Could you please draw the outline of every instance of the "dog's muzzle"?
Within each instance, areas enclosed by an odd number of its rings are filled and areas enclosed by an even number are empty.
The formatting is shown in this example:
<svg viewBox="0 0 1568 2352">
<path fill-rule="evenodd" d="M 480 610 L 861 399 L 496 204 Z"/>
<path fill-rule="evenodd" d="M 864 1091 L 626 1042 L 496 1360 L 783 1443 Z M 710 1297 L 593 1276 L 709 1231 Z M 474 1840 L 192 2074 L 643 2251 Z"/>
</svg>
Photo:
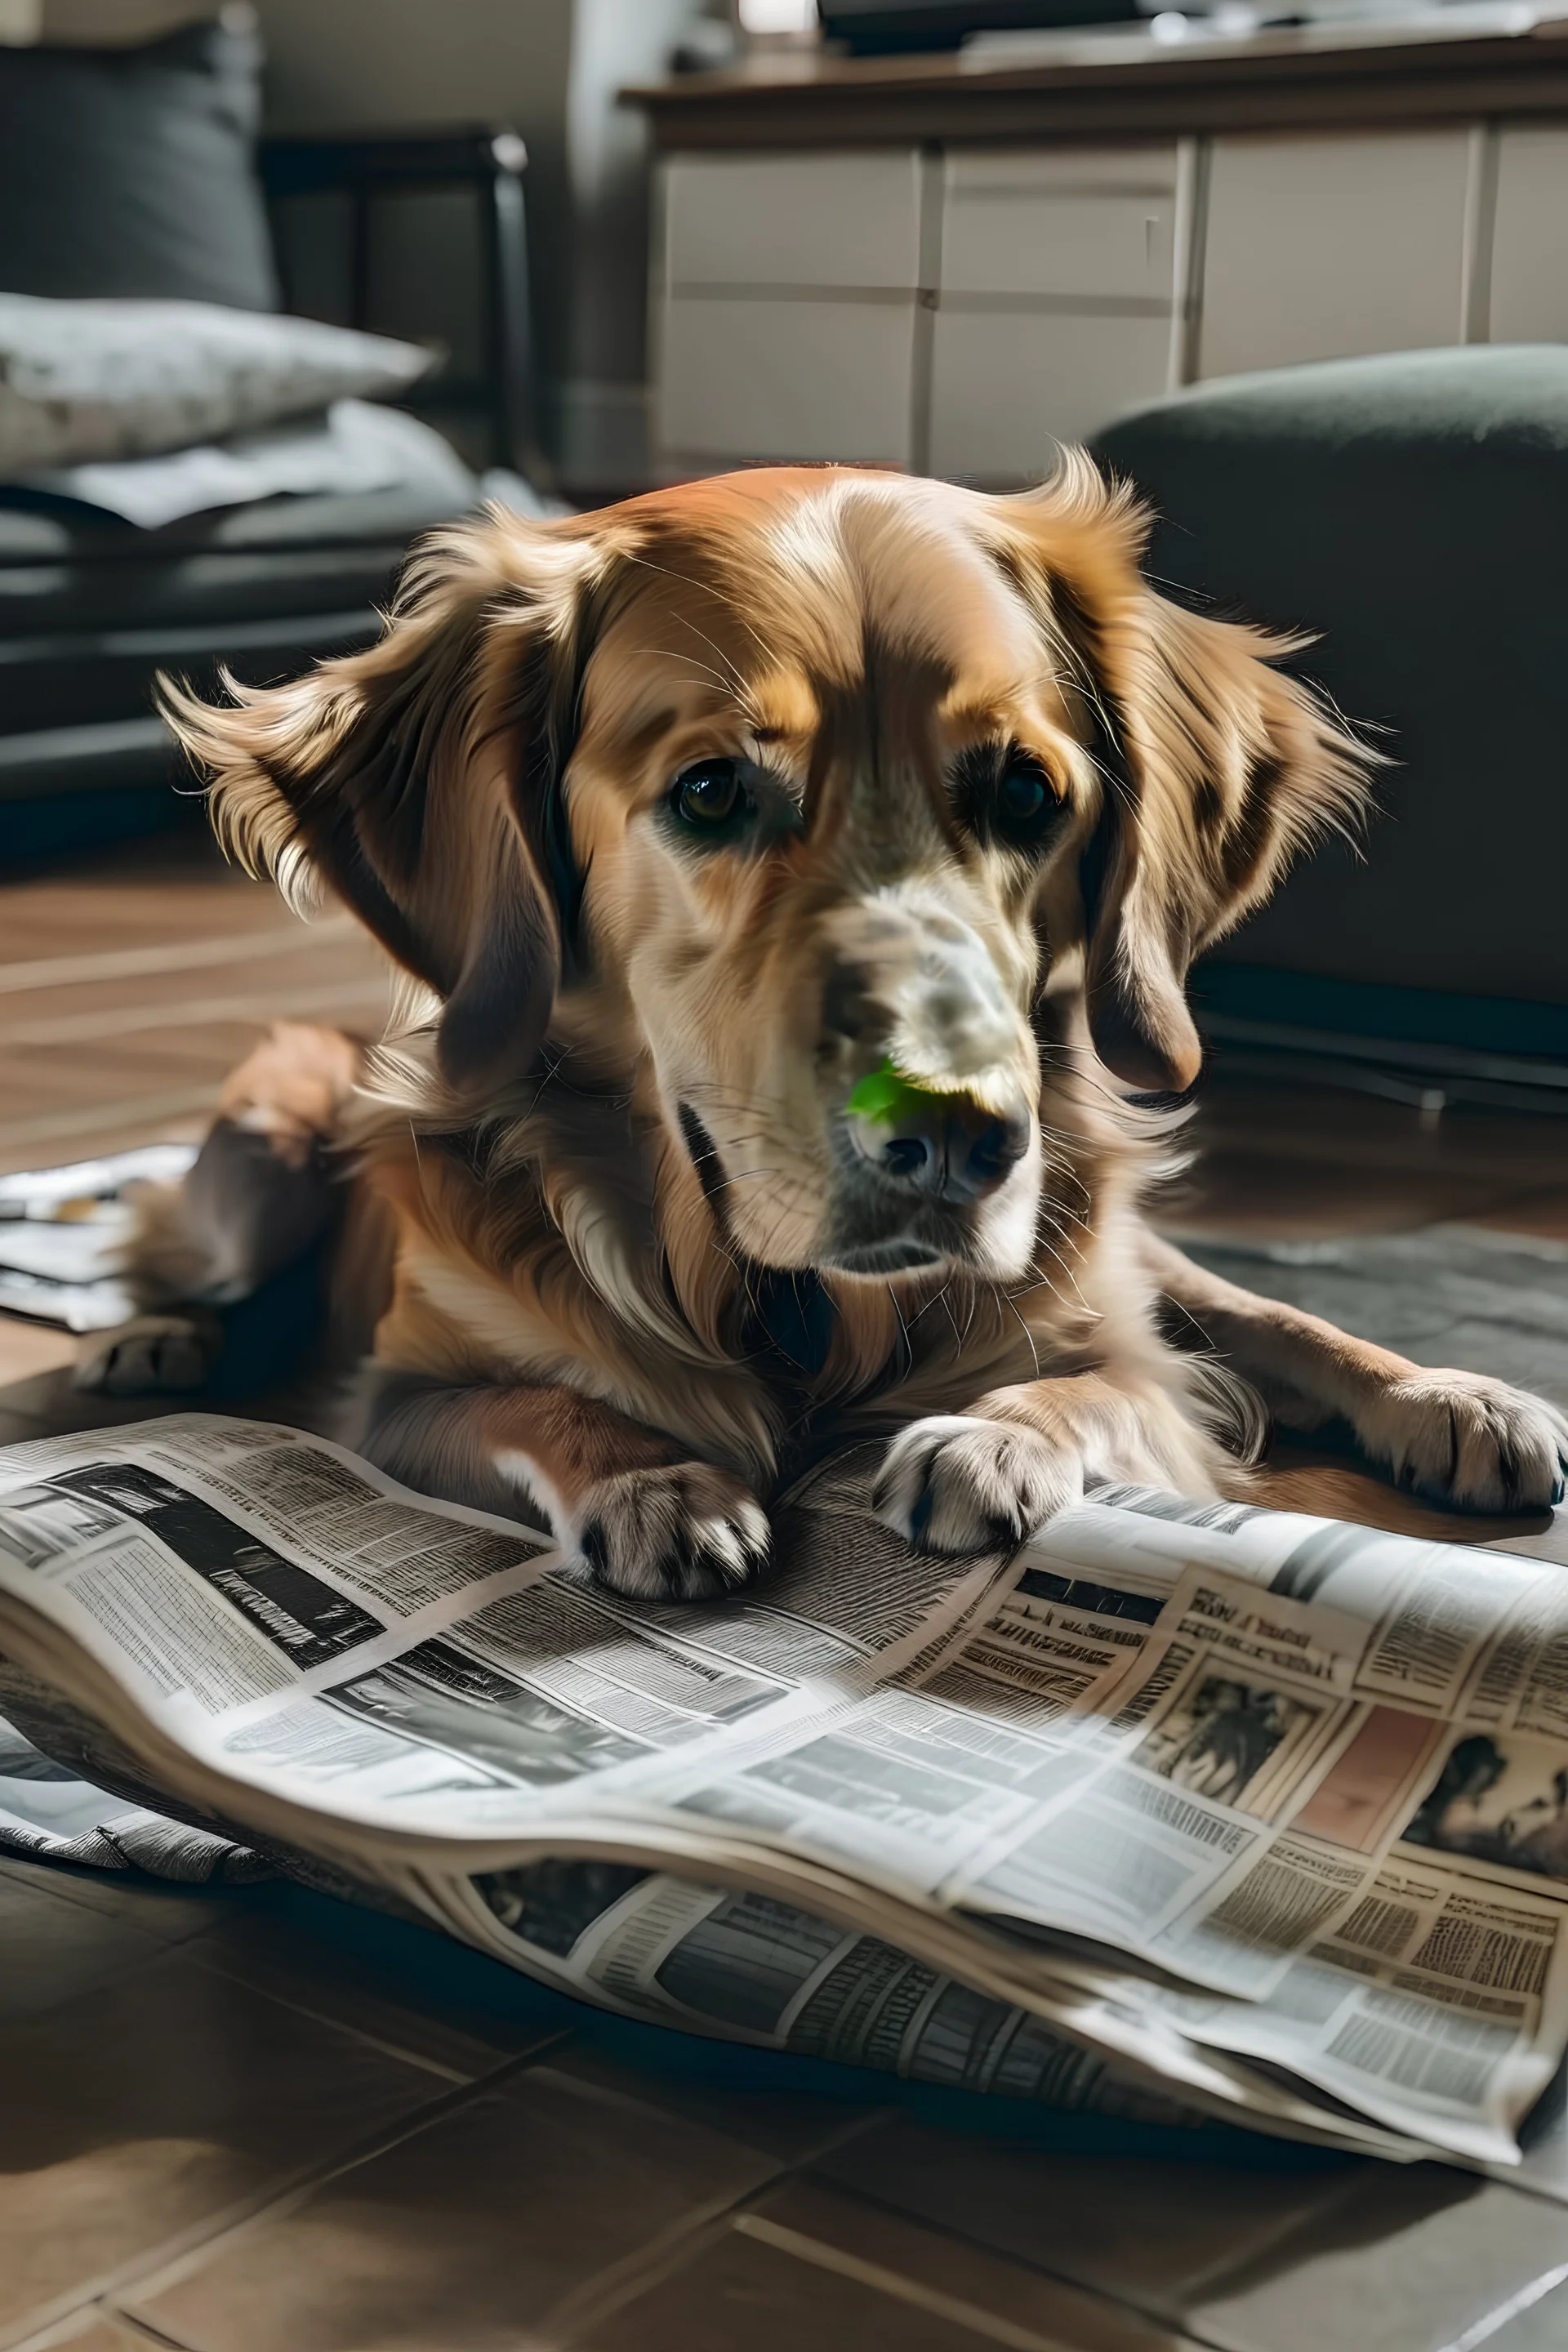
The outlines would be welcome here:
<svg viewBox="0 0 1568 2352">
<path fill-rule="evenodd" d="M 965 1206 L 981 1202 L 1002 1187 L 1028 1150 L 1030 1130 L 1026 1117 L 999 1116 L 965 1096 L 929 1095 L 915 1097 L 895 1118 L 881 1121 L 848 1114 L 844 1124 L 852 1152 L 894 1191 L 925 1201 Z"/>
</svg>

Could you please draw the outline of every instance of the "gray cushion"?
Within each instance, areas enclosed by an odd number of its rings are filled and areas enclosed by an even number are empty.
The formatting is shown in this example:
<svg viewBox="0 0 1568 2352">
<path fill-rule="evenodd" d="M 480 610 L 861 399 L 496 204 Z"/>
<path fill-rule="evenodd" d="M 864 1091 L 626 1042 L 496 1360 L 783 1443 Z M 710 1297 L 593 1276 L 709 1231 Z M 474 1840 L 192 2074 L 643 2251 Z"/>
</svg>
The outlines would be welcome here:
<svg viewBox="0 0 1568 2352">
<path fill-rule="evenodd" d="M 60 297 L 123 296 L 190 299 L 257 310 L 276 307 L 277 288 L 266 217 L 251 160 L 259 108 L 259 49 L 253 35 L 215 23 L 189 27 L 151 45 L 126 50 L 0 47 L 0 287 L 6 291 Z"/>
</svg>

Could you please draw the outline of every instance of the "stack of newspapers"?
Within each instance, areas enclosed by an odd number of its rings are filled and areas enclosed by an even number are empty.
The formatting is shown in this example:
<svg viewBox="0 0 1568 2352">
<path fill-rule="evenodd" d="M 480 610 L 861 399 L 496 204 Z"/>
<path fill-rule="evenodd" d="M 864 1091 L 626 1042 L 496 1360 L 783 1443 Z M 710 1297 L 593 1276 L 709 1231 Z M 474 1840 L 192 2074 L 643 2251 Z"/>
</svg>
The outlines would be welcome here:
<svg viewBox="0 0 1568 2352">
<path fill-rule="evenodd" d="M 260 1848 L 309 1857 L 557 1988 L 639 2019 L 1016 2095 L 1160 2114 L 1167 2104 L 1390 2158 L 1517 2162 L 1517 2131 L 1568 2044 L 1568 1587 L 1562 1525 L 1506 1551 L 1429 1544 L 1344 1524 L 1124 1487 L 1100 1488 L 1009 1558 L 915 1556 L 869 1515 L 870 1446 L 821 1468 L 776 1513 L 776 1567 L 764 1583 L 720 1605 L 646 1605 L 607 1595 L 527 1527 L 418 1497 L 324 1440 L 258 1422 L 191 1414 L 0 1452 L 0 1653 L 99 1731 L 138 1786 Z"/>
<path fill-rule="evenodd" d="M 47 1170 L 0 1175 L 0 1309 L 81 1333 L 110 1328 L 134 1313 L 135 1304 L 121 1271 L 122 1253 L 133 1229 L 135 1194 L 140 1186 L 177 1182 L 196 1158 L 195 1145 L 159 1144 Z"/>
</svg>

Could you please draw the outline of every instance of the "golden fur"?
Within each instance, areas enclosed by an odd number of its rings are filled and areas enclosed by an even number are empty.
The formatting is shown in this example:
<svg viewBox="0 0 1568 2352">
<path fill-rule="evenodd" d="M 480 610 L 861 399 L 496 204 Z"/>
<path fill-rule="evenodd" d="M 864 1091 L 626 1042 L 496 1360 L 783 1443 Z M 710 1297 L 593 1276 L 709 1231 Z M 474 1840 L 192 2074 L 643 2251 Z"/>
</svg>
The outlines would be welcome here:
<svg viewBox="0 0 1568 2352">
<path fill-rule="evenodd" d="M 425 544 L 378 645 L 277 689 L 233 688 L 226 708 L 170 689 L 169 720 L 212 782 L 213 821 L 236 855 L 304 905 L 330 888 L 380 938 L 405 976 L 395 1015 L 349 1108 L 322 1122 L 395 1230 L 391 1302 L 374 1335 L 380 1379 L 362 1440 L 403 1475 L 505 1508 L 526 1494 L 624 1590 L 696 1592 L 740 1580 L 766 1548 L 755 1505 L 804 1438 L 893 1432 L 881 1503 L 915 1538 L 948 1549 L 1018 1530 L 1098 1473 L 1214 1491 L 1234 1479 L 1238 1397 L 1208 1361 L 1166 1345 L 1157 1311 L 1182 1286 L 1141 1221 L 1201 1055 L 1182 987 L 1190 960 L 1263 898 L 1296 849 L 1357 815 L 1367 757 L 1328 709 L 1273 666 L 1283 643 L 1174 607 L 1141 577 L 1144 515 L 1077 457 L 1040 490 L 1007 499 L 845 468 L 762 470 L 657 493 L 595 515 L 542 524 L 499 513 Z M 887 1147 L 847 1109 L 852 1089 L 887 1057 L 942 1105 L 942 1178 L 973 1145 L 967 1190 L 894 1183 Z M 749 779 L 744 839 L 695 846 L 672 791 L 722 761 Z M 1046 785 L 1037 838 L 1007 834 L 999 794 Z M 1533 1500 L 1558 1441 L 1534 1426 L 1510 1442 Z M 910 1150 L 938 1164 L 933 1111 Z"/>
</svg>

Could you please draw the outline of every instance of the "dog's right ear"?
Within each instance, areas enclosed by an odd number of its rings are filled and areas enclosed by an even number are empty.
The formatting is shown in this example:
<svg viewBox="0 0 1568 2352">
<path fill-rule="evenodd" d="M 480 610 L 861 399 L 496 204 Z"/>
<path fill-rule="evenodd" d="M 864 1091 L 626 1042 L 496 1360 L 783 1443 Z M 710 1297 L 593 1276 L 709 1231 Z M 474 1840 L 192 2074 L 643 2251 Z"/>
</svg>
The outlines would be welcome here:
<svg viewBox="0 0 1568 2352">
<path fill-rule="evenodd" d="M 308 901 L 317 877 L 343 900 L 400 963 L 445 1000 L 437 1044 L 440 1074 L 458 1093 L 474 1092 L 526 1070 L 542 1044 L 561 973 L 563 914 L 551 877 L 561 862 L 560 775 L 569 747 L 585 645 L 587 593 L 604 568 L 605 550 L 577 523 L 543 524 L 496 513 L 429 540 L 412 563 L 380 643 L 279 688 L 254 688 L 223 678 L 230 702 L 213 706 L 165 679 L 160 688 L 163 716 L 211 784 L 210 812 L 218 835 L 251 873 L 269 872 L 296 904 Z"/>
</svg>

